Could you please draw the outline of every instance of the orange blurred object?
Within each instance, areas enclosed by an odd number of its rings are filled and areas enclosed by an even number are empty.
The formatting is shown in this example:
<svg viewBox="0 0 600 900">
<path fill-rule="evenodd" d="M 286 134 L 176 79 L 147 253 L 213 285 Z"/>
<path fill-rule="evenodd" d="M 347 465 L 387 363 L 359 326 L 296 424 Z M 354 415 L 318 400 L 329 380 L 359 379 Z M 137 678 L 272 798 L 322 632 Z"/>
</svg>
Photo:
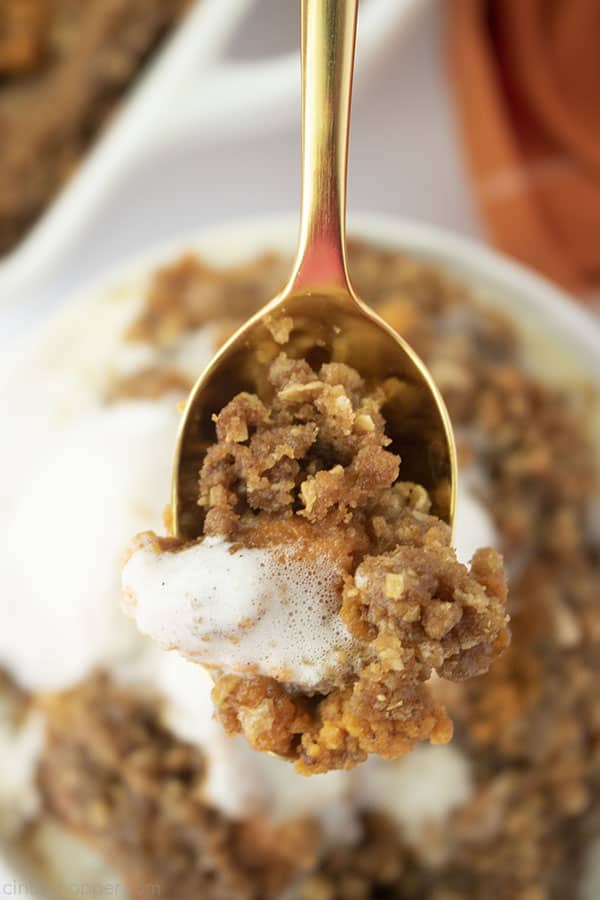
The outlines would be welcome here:
<svg viewBox="0 0 600 900">
<path fill-rule="evenodd" d="M 468 160 L 479 205 L 493 241 L 504 251 L 583 296 L 600 286 L 600 0 L 453 0 L 447 3 L 450 67 Z"/>
</svg>

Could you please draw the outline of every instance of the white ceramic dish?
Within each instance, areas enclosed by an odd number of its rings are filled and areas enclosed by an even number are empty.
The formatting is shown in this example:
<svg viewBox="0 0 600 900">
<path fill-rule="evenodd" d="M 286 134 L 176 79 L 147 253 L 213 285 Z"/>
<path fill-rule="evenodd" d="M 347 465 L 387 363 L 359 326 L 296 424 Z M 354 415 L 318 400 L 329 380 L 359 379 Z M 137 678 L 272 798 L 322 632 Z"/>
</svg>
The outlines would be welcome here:
<svg viewBox="0 0 600 900">
<path fill-rule="evenodd" d="M 97 140 L 74 175 L 13 251 L 0 258 L 0 303 L 24 289 L 32 279 L 41 277 L 46 268 L 74 251 L 78 232 L 93 219 L 99 206 L 141 158 L 160 151 L 164 146 L 187 139 L 202 140 L 241 137 L 259 120 L 262 132 L 286 121 L 299 110 L 300 85 L 298 52 L 268 58 L 234 63 L 226 60 L 227 47 L 248 16 L 260 13 L 260 0 L 196 0 L 190 11 L 127 98 L 101 138 Z M 361 12 L 357 67 L 361 80 L 387 44 L 405 30 L 425 0 L 365 0 Z M 297 14 L 297 0 L 293 1 L 293 11 Z"/>
<path fill-rule="evenodd" d="M 576 372 L 600 387 L 600 325 L 597 319 L 575 302 L 563 291 L 542 277 L 481 244 L 427 224 L 406 222 L 396 217 L 372 213 L 350 216 L 349 229 L 351 234 L 364 236 L 385 246 L 404 248 L 418 257 L 437 261 L 447 269 L 479 287 L 482 300 L 502 309 L 519 323 L 526 332 L 547 377 L 573 377 Z M 276 215 L 207 229 L 198 234 L 179 237 L 132 260 L 129 265 L 108 273 L 85 291 L 66 299 L 58 313 L 48 322 L 43 322 L 23 341 L 4 354 L 4 364 L 0 370 L 0 392 L 8 374 L 12 380 L 27 353 L 35 353 L 76 319 L 87 317 L 95 303 L 105 302 L 108 296 L 118 297 L 122 292 L 139 290 L 149 273 L 162 262 L 191 247 L 217 263 L 232 264 L 250 257 L 268 247 L 290 252 L 294 249 L 297 230 L 296 217 Z"/>
<path fill-rule="evenodd" d="M 600 327 L 591 317 L 572 303 L 567 296 L 544 280 L 481 246 L 431 227 L 403 222 L 375 215 L 365 215 L 354 218 L 351 233 L 392 248 L 400 248 L 420 257 L 435 261 L 475 286 L 483 302 L 502 310 L 513 318 L 529 339 L 532 365 L 542 370 L 548 378 L 574 382 L 581 380 L 594 383 L 600 391 Z M 21 427 L 26 431 L 26 419 L 37 416 L 44 401 L 33 391 L 28 398 L 14 391 L 23 373 L 37 373 L 41 392 L 45 360 L 64 360 L 65 345 L 73 347 L 72 338 L 80 334 L 92 349 L 94 310 L 114 311 L 118 320 L 118 307 L 125 300 L 139 297 L 149 273 L 163 261 L 191 247 L 218 264 L 235 263 L 266 249 L 293 250 L 297 226 L 293 218 L 272 218 L 210 231 L 196 236 L 180 239 L 169 246 L 147 254 L 120 273 L 107 277 L 85 294 L 74 297 L 66 302 L 61 312 L 12 352 L 0 371 L 0 411 L 12 417 L 13 452 Z M 0 857 L 0 893 L 4 884 L 24 884 L 27 879 L 26 872 Z M 35 900 L 50 900 L 45 894 L 27 892 Z M 37 399 L 38 409 L 27 404 Z M 88 338 L 81 334 L 87 325 Z M 87 350 L 79 347 L 80 357 Z"/>
</svg>

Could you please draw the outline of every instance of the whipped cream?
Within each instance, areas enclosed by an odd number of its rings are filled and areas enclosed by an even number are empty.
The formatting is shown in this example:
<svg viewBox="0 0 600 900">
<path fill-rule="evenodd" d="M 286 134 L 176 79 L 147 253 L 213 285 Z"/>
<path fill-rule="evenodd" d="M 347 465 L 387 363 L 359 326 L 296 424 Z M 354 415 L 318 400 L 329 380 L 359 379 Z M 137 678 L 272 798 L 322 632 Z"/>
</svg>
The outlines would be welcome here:
<svg viewBox="0 0 600 900">
<path fill-rule="evenodd" d="M 306 560 L 293 544 L 265 549 L 236 548 L 220 538 L 210 537 L 181 550 L 158 552 L 150 545 L 136 550 L 124 567 L 122 581 L 125 608 L 141 632 L 153 638 L 163 649 L 175 649 L 192 661 L 208 664 L 227 672 L 264 674 L 309 690 L 330 682 L 348 664 L 347 655 L 354 643 L 339 614 L 343 571 L 328 557 Z"/>
</svg>

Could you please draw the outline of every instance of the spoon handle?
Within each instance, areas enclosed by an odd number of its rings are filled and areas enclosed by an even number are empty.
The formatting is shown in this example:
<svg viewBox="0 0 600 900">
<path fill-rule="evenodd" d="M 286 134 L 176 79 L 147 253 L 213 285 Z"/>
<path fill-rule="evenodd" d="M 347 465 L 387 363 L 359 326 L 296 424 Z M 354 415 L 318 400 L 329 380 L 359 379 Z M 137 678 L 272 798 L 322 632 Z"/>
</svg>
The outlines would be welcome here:
<svg viewBox="0 0 600 900">
<path fill-rule="evenodd" d="M 301 0 L 302 88 L 302 198 L 299 246 L 289 289 L 300 291 L 336 286 L 346 290 L 349 286 L 346 262 L 345 238 L 347 158 L 358 0 Z"/>
</svg>

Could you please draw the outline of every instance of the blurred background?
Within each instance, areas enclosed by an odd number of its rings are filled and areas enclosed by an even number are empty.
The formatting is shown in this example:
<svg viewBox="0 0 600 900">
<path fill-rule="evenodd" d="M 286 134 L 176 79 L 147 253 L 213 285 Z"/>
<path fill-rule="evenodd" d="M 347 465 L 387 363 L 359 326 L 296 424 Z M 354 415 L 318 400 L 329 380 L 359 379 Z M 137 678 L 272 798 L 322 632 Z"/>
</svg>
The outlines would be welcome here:
<svg viewBox="0 0 600 900">
<path fill-rule="evenodd" d="M 2 341 L 9 341 L 83 284 L 139 252 L 181 234 L 215 224 L 298 208 L 300 183 L 298 0 L 114 0 L 85 4 L 70 0 L 2 0 L 0 7 L 0 199 L 0 288 Z M 576 121 L 553 117 L 552 97 L 538 96 L 535 74 L 545 62 L 522 50 L 536 49 L 537 27 L 523 15 L 515 30 L 510 13 L 524 4 L 466 0 L 362 0 L 350 156 L 349 211 L 376 211 L 433 223 L 480 240 L 491 240 L 587 299 L 593 295 L 598 251 L 593 226 L 600 213 L 596 185 L 574 174 L 573 161 L 581 149 L 588 171 L 596 150 L 577 126 L 595 121 L 587 97 L 599 67 L 582 64 L 584 87 L 573 87 L 582 103 L 570 103 L 560 78 L 565 62 L 588 51 L 586 33 L 598 34 L 600 3 L 557 4 L 563 8 L 585 7 L 594 17 L 573 27 L 568 14 L 548 31 L 548 58 L 555 67 L 557 92 Z M 555 242 L 575 245 L 576 260 L 561 260 Z M 585 200 L 565 210 L 577 189 Z M 223 60 L 236 66 L 223 74 Z"/>
</svg>

